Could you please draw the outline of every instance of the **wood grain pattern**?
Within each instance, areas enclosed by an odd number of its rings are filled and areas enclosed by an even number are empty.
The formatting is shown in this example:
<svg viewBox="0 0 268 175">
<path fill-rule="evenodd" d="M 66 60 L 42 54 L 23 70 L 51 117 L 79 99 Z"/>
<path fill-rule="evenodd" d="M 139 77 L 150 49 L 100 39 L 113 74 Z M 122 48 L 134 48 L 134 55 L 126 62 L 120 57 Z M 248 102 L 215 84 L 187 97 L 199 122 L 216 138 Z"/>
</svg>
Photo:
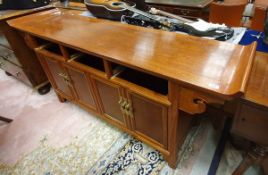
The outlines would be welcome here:
<svg viewBox="0 0 268 175">
<path fill-rule="evenodd" d="M 53 7 L 50 5 L 46 6 L 45 6 L 37 8 L 32 9 L 20 10 L 4 10 L 0 11 L 0 20 L 7 20 L 7 19 L 19 16 L 28 14 L 40 11 L 43 10 L 50 9 Z"/>
<path fill-rule="evenodd" d="M 268 107 L 268 53 L 256 52 L 256 55 L 252 70 L 250 76 L 248 84 L 244 98 L 248 101 L 250 101 L 263 106 Z"/>
<path fill-rule="evenodd" d="M 180 103 L 178 107 L 179 107 L 179 109 L 190 114 L 200 114 L 206 111 L 207 105 L 212 104 L 219 104 L 223 105 L 225 101 L 218 98 L 216 98 L 207 94 L 201 93 L 196 91 L 188 90 L 190 89 L 181 88 L 180 94 L 178 96 Z"/>
<path fill-rule="evenodd" d="M 66 46 L 71 46 L 77 49 L 133 68 L 169 79 L 181 84 L 209 92 L 227 99 L 244 92 L 247 81 L 247 77 L 251 68 L 251 63 L 253 59 L 255 50 L 255 44 L 248 46 L 240 46 L 222 42 L 215 41 L 168 32 L 157 30 L 138 27 L 105 20 L 96 19 L 79 16 L 81 12 L 55 9 L 23 17 L 9 21 L 11 26 L 42 38 L 62 44 Z"/>
<path fill-rule="evenodd" d="M 207 103 L 222 103 L 227 99 L 231 99 L 244 93 L 252 65 L 256 47 L 255 43 L 249 46 L 241 46 L 168 32 L 128 25 L 110 21 L 90 18 L 81 16 L 81 12 L 68 10 L 55 9 L 9 21 L 10 25 L 18 29 L 53 43 L 35 50 L 40 54 L 40 59 L 61 101 L 67 99 L 81 105 L 73 92 L 78 96 L 88 93 L 86 88 L 75 86 L 75 81 L 79 81 L 81 85 L 85 83 L 81 78 L 72 79 L 68 81 L 66 87 L 58 88 L 61 79 L 57 80 L 52 74 L 58 69 L 74 68 L 86 74 L 92 88 L 92 98 L 99 109 L 97 115 L 114 125 L 162 152 L 171 167 L 176 168 L 178 151 L 183 142 L 191 122 L 192 117 L 183 113 L 178 109 L 183 109 L 187 112 L 193 110 L 191 102 L 197 97 Z M 73 50 L 83 52 L 82 57 L 75 58 L 70 56 Z M 206 109 L 202 105 L 193 108 L 199 113 Z M 71 96 L 59 90 L 70 88 Z M 36 43 L 29 39 L 29 45 L 36 47 Z M 188 104 L 182 103 L 184 99 L 190 100 Z M 92 111 L 89 107 L 83 105 L 87 110 Z M 150 110 L 153 114 L 148 116 Z M 53 63 L 48 65 L 48 60 Z M 123 97 L 123 103 L 120 98 Z M 186 110 L 185 106 L 190 108 Z"/>
<path fill-rule="evenodd" d="M 17 61 L 21 66 L 17 66 L 14 64 L 8 63 L 11 65 L 8 65 L 14 68 L 16 67 L 19 69 L 14 72 L 13 72 L 7 69 L 6 71 L 10 71 L 9 73 L 13 74 L 13 76 L 24 82 L 28 85 L 32 87 L 36 87 L 47 81 L 47 78 L 38 60 L 35 55 L 34 51 L 28 48 L 24 40 L 23 35 L 23 34 L 14 29 L 8 25 L 6 21 L 2 20 L 1 22 L 0 20 L 0 30 L 5 36 L 12 50 L 13 51 Z M 17 72 L 24 75 L 24 78 L 22 75 L 21 77 L 16 75 Z"/>
</svg>

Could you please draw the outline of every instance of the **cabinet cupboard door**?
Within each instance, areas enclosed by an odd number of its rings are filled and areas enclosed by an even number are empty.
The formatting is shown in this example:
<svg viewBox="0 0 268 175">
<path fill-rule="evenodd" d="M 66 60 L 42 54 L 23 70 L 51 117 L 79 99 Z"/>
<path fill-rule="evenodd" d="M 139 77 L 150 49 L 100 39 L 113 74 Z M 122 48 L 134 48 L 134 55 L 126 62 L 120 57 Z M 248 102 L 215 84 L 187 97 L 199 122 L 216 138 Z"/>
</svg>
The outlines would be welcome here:
<svg viewBox="0 0 268 175">
<path fill-rule="evenodd" d="M 132 118 L 131 116 L 132 129 L 137 133 L 143 136 L 148 137 L 153 140 L 157 142 L 164 147 L 168 146 L 167 145 L 167 107 L 152 101 L 146 98 L 131 92 L 128 92 L 128 98 L 130 99 L 132 108 Z"/>
<path fill-rule="evenodd" d="M 119 101 L 122 96 L 121 93 L 122 92 L 120 87 L 112 83 L 106 82 L 108 81 L 98 79 L 94 79 L 96 87 L 99 97 L 102 109 L 103 112 L 105 116 L 111 119 L 118 124 L 126 126 L 126 122 L 123 114 L 120 108 Z"/>
<path fill-rule="evenodd" d="M 49 58 L 43 57 L 42 60 L 47 64 L 46 68 L 47 72 L 48 73 L 51 80 L 50 80 L 55 90 L 56 90 L 62 94 L 69 98 L 73 98 L 72 92 L 69 86 L 68 81 L 67 83 L 65 78 L 64 80 L 64 76 L 68 76 L 62 65 L 57 61 Z"/>
<path fill-rule="evenodd" d="M 83 105 L 87 107 L 96 111 L 96 104 L 93 97 L 93 92 L 92 87 L 89 80 L 88 79 L 86 74 L 85 73 L 75 69 L 74 68 L 66 67 L 67 70 L 71 80 L 73 87 L 75 91 L 76 96 L 76 100 Z"/>
</svg>

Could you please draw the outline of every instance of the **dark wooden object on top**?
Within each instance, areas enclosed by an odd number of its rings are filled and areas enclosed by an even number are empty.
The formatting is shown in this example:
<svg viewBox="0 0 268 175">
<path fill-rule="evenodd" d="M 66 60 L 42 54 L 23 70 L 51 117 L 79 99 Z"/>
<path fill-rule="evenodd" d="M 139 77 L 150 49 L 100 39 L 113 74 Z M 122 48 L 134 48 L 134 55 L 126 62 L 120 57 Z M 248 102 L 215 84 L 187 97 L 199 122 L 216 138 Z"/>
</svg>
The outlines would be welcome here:
<svg viewBox="0 0 268 175">
<path fill-rule="evenodd" d="M 155 8 L 161 10 L 178 15 L 182 16 L 182 17 L 195 20 L 195 19 L 200 18 L 205 20 L 208 21 L 209 11 L 209 4 L 214 0 L 197 0 L 199 1 L 193 0 L 185 0 L 181 1 L 169 0 L 145 0 L 145 1 L 147 5 L 147 9 L 154 7 Z"/>
<path fill-rule="evenodd" d="M 0 121 L 3 121 L 9 123 L 13 121 L 14 120 L 1 116 L 0 117 Z"/>
<path fill-rule="evenodd" d="M 236 4 L 232 4 L 217 2 L 213 2 L 210 4 L 209 21 L 209 22 L 223 24 L 223 23 L 231 27 L 237 27 L 241 26 L 242 19 L 244 10 L 246 6 L 246 3 Z"/>
<path fill-rule="evenodd" d="M 143 10 L 148 10 L 153 7 L 167 12 L 182 16 L 182 17 L 190 19 L 195 19 L 200 18 L 206 20 L 208 20 L 209 12 L 209 4 L 214 0 L 196 0 L 198 1 L 192 0 L 177 1 L 175 0 L 127 0 L 137 4 L 137 8 Z"/>
<path fill-rule="evenodd" d="M 239 175 L 246 171 L 248 167 L 255 164 L 259 165 L 263 165 L 264 168 L 268 166 L 268 162 L 263 160 L 268 159 L 268 135 L 267 137 L 268 129 L 267 125 L 268 121 L 268 54 L 259 52 L 257 52 L 254 64 L 251 73 L 247 89 L 244 98 L 242 98 L 239 104 L 234 121 L 232 129 L 233 133 L 242 137 L 254 143 L 255 145 L 252 150 L 250 150 L 244 160 L 241 164 L 233 174 L 235 175 Z M 268 173 L 266 168 L 266 174 Z"/>
<path fill-rule="evenodd" d="M 264 28 L 266 13 L 266 8 L 257 6 L 254 9 L 254 14 L 251 20 L 250 29 L 255 30 L 261 32 L 265 31 L 264 30 Z"/>
<path fill-rule="evenodd" d="M 34 88 L 37 88 L 39 93 L 42 94 L 49 92 L 50 86 L 47 78 L 34 52 L 27 46 L 25 42 L 23 33 L 17 31 L 12 28 L 8 25 L 6 21 L 10 19 L 39 11 L 50 8 L 48 7 L 42 7 L 37 9 L 23 10 L 13 11 L 9 10 L 5 11 L 1 11 L 0 22 L 0 68 L 6 71 L 7 75 L 11 75 L 28 85 Z"/>
<path fill-rule="evenodd" d="M 122 24 L 117 22 L 86 17 L 79 15 L 83 12 L 70 10 L 56 9 L 19 18 L 9 21 L 10 26 L 27 33 L 27 42 L 37 53 L 44 69 L 61 102 L 66 99 L 72 101 L 97 115 L 103 119 L 150 145 L 161 152 L 171 167 L 176 168 L 178 151 L 183 142 L 193 116 L 188 114 L 199 114 L 205 111 L 207 104 L 224 104 L 225 101 L 232 100 L 241 96 L 244 92 L 254 57 L 256 44 L 248 46 L 241 46 L 163 31 Z"/>
</svg>

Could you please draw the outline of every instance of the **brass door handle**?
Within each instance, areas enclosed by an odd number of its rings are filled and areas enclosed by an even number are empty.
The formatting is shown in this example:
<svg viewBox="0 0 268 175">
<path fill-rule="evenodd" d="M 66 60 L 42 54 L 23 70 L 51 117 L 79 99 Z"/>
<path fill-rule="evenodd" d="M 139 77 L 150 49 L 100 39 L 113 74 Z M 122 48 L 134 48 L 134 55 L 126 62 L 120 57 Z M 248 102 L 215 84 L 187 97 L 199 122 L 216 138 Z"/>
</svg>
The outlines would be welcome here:
<svg viewBox="0 0 268 175">
<path fill-rule="evenodd" d="M 58 73 L 59 76 L 66 79 L 67 77 L 68 76 L 64 73 Z"/>
<path fill-rule="evenodd" d="M 121 106 L 123 110 L 126 110 L 126 108 L 125 108 L 127 104 L 127 100 L 125 98 Z"/>
<path fill-rule="evenodd" d="M 123 102 L 123 99 L 120 95 L 120 98 L 118 102 L 119 105 L 121 106 Z"/>
<path fill-rule="evenodd" d="M 132 107 L 130 102 L 127 102 L 126 106 L 125 107 L 126 114 L 131 117 L 133 117 L 133 112 Z"/>
<path fill-rule="evenodd" d="M 58 73 L 59 76 L 63 78 L 64 82 L 70 86 L 72 86 L 71 81 L 67 74 L 65 73 Z"/>
<path fill-rule="evenodd" d="M 131 104 L 127 99 L 120 96 L 120 98 L 118 102 L 118 103 L 120 106 L 120 108 L 123 114 L 125 114 L 131 117 L 133 117 L 133 112 Z"/>
<path fill-rule="evenodd" d="M 70 86 L 72 86 L 70 79 L 67 77 L 68 78 L 64 78 L 65 83 L 69 85 Z"/>
<path fill-rule="evenodd" d="M 124 98 L 120 96 L 120 98 L 118 102 L 118 103 L 120 106 L 120 108 L 123 114 L 125 114 L 125 108 L 126 102 L 125 98 Z"/>
</svg>

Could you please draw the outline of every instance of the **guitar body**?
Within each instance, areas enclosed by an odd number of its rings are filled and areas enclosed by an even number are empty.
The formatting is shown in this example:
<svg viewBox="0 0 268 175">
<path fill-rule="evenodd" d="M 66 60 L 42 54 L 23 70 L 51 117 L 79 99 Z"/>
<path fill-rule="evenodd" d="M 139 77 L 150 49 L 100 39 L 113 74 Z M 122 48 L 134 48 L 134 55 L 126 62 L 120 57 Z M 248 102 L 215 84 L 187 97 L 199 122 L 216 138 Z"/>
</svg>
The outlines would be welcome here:
<svg viewBox="0 0 268 175">
<path fill-rule="evenodd" d="M 84 1 L 87 8 L 95 17 L 108 19 L 115 20 L 120 20 L 122 15 L 129 15 L 134 14 L 125 8 L 123 7 L 126 6 L 135 7 L 136 5 L 135 3 L 126 1 L 116 0 L 86 0 Z"/>
</svg>

